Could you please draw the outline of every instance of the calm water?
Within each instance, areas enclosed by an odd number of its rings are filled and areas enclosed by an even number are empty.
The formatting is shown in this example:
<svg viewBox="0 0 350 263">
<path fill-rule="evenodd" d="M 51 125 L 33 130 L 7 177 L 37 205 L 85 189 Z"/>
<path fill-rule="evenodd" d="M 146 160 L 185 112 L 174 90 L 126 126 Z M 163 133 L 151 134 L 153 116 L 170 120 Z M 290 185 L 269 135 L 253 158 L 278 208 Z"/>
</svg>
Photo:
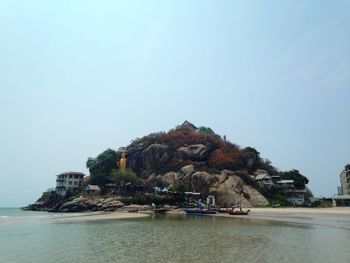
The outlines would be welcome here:
<svg viewBox="0 0 350 263">
<path fill-rule="evenodd" d="M 264 220 L 229 218 L 185 216 L 173 216 L 136 219 L 87 222 L 63 223 L 54 222 L 50 217 L 61 216 L 57 214 L 52 214 L 32 212 L 24 212 L 17 209 L 0 209 L 0 262 L 150 262 L 350 262 L 350 229 L 319 225 L 315 226 L 299 224 L 281 223 Z"/>
</svg>

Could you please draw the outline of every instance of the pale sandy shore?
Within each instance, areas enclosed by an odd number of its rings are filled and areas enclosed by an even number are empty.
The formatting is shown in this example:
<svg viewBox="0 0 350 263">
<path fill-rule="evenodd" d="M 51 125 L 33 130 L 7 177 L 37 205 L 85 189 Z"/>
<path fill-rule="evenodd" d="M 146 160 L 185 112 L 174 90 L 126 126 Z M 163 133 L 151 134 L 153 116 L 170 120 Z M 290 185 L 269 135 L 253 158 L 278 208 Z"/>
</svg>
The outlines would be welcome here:
<svg viewBox="0 0 350 263">
<path fill-rule="evenodd" d="M 249 215 L 245 216 L 231 216 L 227 214 L 216 214 L 216 216 L 230 217 L 239 218 L 251 219 L 280 222 L 302 224 L 311 226 L 314 225 L 342 228 L 350 230 L 350 207 L 338 207 L 334 208 L 251 208 Z"/>
<path fill-rule="evenodd" d="M 149 217 L 149 214 L 143 213 L 139 213 L 119 212 L 96 212 L 92 213 L 86 213 L 75 215 L 74 215 L 61 216 L 54 218 L 49 219 L 55 222 L 78 222 L 87 221 L 106 220 L 110 220 L 127 219 L 140 218 Z"/>
<path fill-rule="evenodd" d="M 343 208 L 343 207 L 336 208 L 251 208 L 248 216 L 234 216 L 224 213 L 218 213 L 212 216 L 231 218 L 239 218 L 243 219 L 262 220 L 274 222 L 281 222 L 302 224 L 311 225 L 321 225 L 331 227 L 338 227 L 345 228 L 350 230 L 350 207 Z M 151 213 L 112 212 L 95 212 L 91 213 L 85 213 L 79 214 L 58 216 L 54 218 L 50 218 L 50 222 L 82 222 L 86 221 L 109 220 L 128 219 L 149 217 Z M 169 214 L 176 214 L 180 215 L 184 213 L 182 209 L 174 210 Z"/>
<path fill-rule="evenodd" d="M 285 214 L 303 214 L 334 215 L 350 215 L 350 207 L 333 207 L 331 208 L 251 208 L 251 214 L 267 213 L 280 214 L 280 213 Z"/>
</svg>

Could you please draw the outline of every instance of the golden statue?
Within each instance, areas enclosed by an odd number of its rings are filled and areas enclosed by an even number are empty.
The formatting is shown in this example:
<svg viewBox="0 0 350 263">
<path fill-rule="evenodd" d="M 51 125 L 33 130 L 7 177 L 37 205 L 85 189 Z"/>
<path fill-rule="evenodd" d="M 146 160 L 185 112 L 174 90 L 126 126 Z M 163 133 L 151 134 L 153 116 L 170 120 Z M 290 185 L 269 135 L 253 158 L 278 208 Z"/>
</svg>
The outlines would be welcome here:
<svg viewBox="0 0 350 263">
<path fill-rule="evenodd" d="M 126 163 L 127 159 L 126 158 L 126 154 L 123 152 L 121 156 L 120 161 L 119 160 L 118 165 L 121 171 L 125 171 L 126 167 Z"/>
</svg>

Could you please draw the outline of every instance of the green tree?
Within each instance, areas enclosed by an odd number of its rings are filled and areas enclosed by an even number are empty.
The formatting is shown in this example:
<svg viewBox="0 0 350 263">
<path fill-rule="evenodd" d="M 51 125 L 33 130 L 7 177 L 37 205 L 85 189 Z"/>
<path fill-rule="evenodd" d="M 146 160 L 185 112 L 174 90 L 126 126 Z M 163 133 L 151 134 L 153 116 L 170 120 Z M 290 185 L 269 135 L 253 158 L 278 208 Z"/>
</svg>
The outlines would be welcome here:
<svg viewBox="0 0 350 263">
<path fill-rule="evenodd" d="M 88 158 L 87 162 L 86 163 L 86 167 L 89 169 L 91 177 L 91 183 L 94 184 L 103 185 L 109 182 L 110 181 L 108 177 L 110 176 L 113 170 L 117 168 L 117 163 L 119 158 L 119 154 L 115 151 L 111 149 L 107 149 L 96 157 L 97 158 Z"/>
<path fill-rule="evenodd" d="M 109 178 L 115 183 L 124 184 L 129 183 L 133 183 L 131 184 L 137 185 L 142 183 L 142 181 L 132 170 L 128 169 L 126 171 L 116 170 L 113 172 L 111 177 Z"/>
<path fill-rule="evenodd" d="M 214 132 L 210 127 L 206 127 L 202 126 L 198 128 L 198 132 L 205 134 L 214 134 Z"/>
</svg>

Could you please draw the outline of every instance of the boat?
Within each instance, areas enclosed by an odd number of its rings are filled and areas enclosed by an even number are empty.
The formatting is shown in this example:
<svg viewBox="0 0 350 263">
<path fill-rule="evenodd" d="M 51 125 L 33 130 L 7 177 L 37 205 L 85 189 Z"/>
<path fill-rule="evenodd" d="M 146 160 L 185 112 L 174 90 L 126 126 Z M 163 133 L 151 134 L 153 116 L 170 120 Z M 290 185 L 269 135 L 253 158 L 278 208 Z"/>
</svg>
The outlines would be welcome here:
<svg viewBox="0 0 350 263">
<path fill-rule="evenodd" d="M 228 214 L 231 215 L 248 215 L 250 211 L 249 209 L 245 211 L 243 210 L 232 210 L 228 211 Z"/>
<path fill-rule="evenodd" d="M 242 206 L 241 201 L 242 197 L 242 193 L 240 194 L 239 205 L 239 210 L 235 210 L 235 207 L 232 207 L 229 211 L 228 209 L 228 214 L 231 215 L 248 215 L 250 211 L 249 209 L 244 211 L 243 209 L 242 211 Z"/>
<path fill-rule="evenodd" d="M 187 208 L 183 208 L 184 211 L 188 214 L 215 214 L 216 212 L 215 210 L 199 209 Z"/>
</svg>

